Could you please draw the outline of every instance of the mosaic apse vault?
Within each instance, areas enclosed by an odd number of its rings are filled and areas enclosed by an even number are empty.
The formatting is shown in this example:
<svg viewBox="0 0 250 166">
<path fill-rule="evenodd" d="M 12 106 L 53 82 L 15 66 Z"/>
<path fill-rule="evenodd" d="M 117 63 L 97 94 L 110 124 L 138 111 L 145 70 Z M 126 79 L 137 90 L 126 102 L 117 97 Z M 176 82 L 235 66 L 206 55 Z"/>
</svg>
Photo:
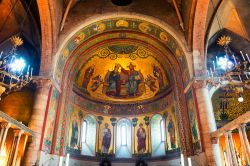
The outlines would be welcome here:
<svg viewBox="0 0 250 166">
<path fill-rule="evenodd" d="M 161 63 L 156 59 L 156 55 L 150 50 L 140 46 L 134 45 L 119 44 L 115 44 L 98 50 L 93 53 L 81 67 L 76 77 L 75 83 L 74 90 L 82 95 L 82 96 L 94 99 L 100 101 L 125 102 L 130 102 L 146 100 L 154 98 L 165 92 L 163 91 L 170 87 L 167 73 L 162 67 Z"/>
</svg>

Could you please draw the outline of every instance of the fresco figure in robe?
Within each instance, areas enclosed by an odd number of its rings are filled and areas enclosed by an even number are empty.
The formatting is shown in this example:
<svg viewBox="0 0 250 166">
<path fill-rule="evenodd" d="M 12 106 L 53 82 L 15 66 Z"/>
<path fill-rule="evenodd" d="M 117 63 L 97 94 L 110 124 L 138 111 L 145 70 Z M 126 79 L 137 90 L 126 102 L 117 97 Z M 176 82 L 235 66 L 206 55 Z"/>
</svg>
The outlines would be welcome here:
<svg viewBox="0 0 250 166">
<path fill-rule="evenodd" d="M 88 67 L 85 71 L 82 85 L 82 87 L 87 93 L 87 87 L 89 83 L 92 76 L 93 76 L 94 70 L 94 66 L 92 66 Z"/>
<path fill-rule="evenodd" d="M 108 90 L 106 94 L 108 95 L 115 96 L 119 96 L 120 94 L 120 74 L 119 72 L 120 64 L 115 64 L 114 70 L 109 73 L 108 82 Z"/>
<path fill-rule="evenodd" d="M 144 153 L 146 149 L 146 132 L 144 128 L 143 129 L 143 125 L 141 122 L 139 125 L 139 129 L 137 131 L 138 144 L 137 149 L 138 153 Z"/>
<path fill-rule="evenodd" d="M 158 66 L 154 65 L 153 66 L 153 75 L 157 78 L 159 87 L 159 92 L 162 92 L 164 90 L 164 86 L 163 75 L 161 70 Z"/>
<path fill-rule="evenodd" d="M 102 140 L 102 153 L 104 153 L 108 154 L 111 142 L 111 131 L 108 127 L 110 126 L 106 123 L 105 122 L 105 127 L 102 131 L 102 137 L 103 135 Z"/>
<path fill-rule="evenodd" d="M 175 128 L 171 115 L 169 118 L 168 130 L 170 138 L 171 147 L 172 149 L 176 148 L 175 141 L 176 143 L 175 132 Z"/>
<path fill-rule="evenodd" d="M 127 92 L 129 96 L 138 96 L 139 94 L 139 84 L 143 81 L 143 77 L 141 73 L 140 72 L 135 70 L 135 66 L 136 67 L 131 61 L 128 66 L 127 66 L 129 70 L 124 69 L 121 65 L 121 73 L 122 73 L 128 77 L 128 80 L 125 85 L 126 85 L 127 89 Z"/>
<path fill-rule="evenodd" d="M 72 132 L 71 136 L 70 145 L 72 148 L 77 149 L 78 147 L 77 148 L 78 140 L 78 124 L 76 116 L 74 115 L 72 123 Z"/>
</svg>

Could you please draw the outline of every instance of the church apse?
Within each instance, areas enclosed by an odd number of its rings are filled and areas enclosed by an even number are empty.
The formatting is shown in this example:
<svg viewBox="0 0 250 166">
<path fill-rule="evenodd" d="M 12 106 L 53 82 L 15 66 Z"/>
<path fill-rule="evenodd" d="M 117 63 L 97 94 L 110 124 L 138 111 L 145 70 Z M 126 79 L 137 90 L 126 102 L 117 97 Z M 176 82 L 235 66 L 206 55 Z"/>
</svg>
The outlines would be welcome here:
<svg viewBox="0 0 250 166">
<path fill-rule="evenodd" d="M 181 97 L 182 89 L 187 83 L 189 79 L 188 69 L 186 65 L 185 55 L 182 49 L 170 35 L 162 30 L 150 25 L 145 22 L 129 21 L 125 19 L 119 19 L 97 24 L 97 33 L 92 39 L 92 30 L 88 28 L 82 31 L 77 32 L 68 43 L 68 46 L 63 48 L 62 53 L 58 60 L 57 67 L 54 74 L 55 81 L 59 82 L 62 88 L 59 123 L 64 125 L 58 127 L 58 133 L 56 143 L 56 150 L 59 149 L 59 154 L 65 154 L 69 153 L 72 158 L 85 159 L 91 159 L 95 160 L 99 157 L 108 156 L 115 160 L 119 158 L 133 160 L 141 156 L 151 158 L 158 157 L 168 159 L 180 157 L 181 149 L 181 145 L 184 152 L 190 151 L 188 144 L 188 139 L 180 139 L 185 136 L 179 133 L 185 133 L 189 132 L 188 126 L 182 127 L 187 117 L 182 101 L 186 101 Z M 153 151 L 158 145 L 152 143 L 152 132 L 157 131 L 151 128 L 154 124 L 159 132 L 163 133 L 160 138 L 161 146 L 161 154 L 153 156 Z M 91 132 L 96 134 L 91 136 L 95 138 L 93 142 L 88 142 L 90 122 L 84 118 L 87 116 L 93 116 L 92 126 L 96 126 L 96 129 L 92 128 Z M 162 117 L 160 121 L 152 121 L 153 116 L 158 114 Z M 63 72 L 58 70 L 59 66 L 66 64 Z"/>
<path fill-rule="evenodd" d="M 166 153 L 170 158 L 179 155 L 180 145 L 178 131 L 178 127 L 174 103 L 166 109 L 156 114 L 147 114 L 139 116 L 130 116 L 126 118 L 117 116 L 101 115 L 91 114 L 71 103 L 68 108 L 70 117 L 68 123 L 68 128 L 66 152 L 73 156 L 77 157 L 92 156 L 92 157 L 99 156 L 112 156 L 118 158 L 131 158 L 136 156 L 165 156 Z M 156 117 L 160 117 L 163 123 L 161 124 Z M 159 144 L 155 144 L 155 141 L 160 143 L 161 147 L 159 151 Z M 155 155 L 155 148 L 159 152 Z M 164 134 L 162 136 L 158 134 Z"/>
</svg>

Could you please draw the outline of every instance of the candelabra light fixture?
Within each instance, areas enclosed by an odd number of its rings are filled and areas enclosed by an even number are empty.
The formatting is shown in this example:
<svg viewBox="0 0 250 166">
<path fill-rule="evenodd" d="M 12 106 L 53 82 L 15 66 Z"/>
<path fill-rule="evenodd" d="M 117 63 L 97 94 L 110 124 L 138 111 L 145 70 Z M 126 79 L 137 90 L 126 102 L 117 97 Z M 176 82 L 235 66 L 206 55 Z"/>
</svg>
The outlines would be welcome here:
<svg viewBox="0 0 250 166">
<path fill-rule="evenodd" d="M 242 102 L 244 101 L 242 94 L 244 89 L 250 89 L 250 59 L 248 54 L 244 54 L 241 50 L 239 56 L 235 56 L 235 52 L 231 51 L 229 45 L 231 42 L 231 38 L 230 36 L 226 36 L 224 35 L 218 39 L 217 44 L 223 47 L 224 49 L 224 55 L 220 56 L 216 55 L 212 62 L 212 66 L 207 70 L 208 79 L 207 81 L 210 85 L 215 86 L 219 86 L 226 87 L 228 91 L 234 92 L 239 94 L 238 102 Z"/>
<path fill-rule="evenodd" d="M 12 44 L 12 48 L 10 52 L 6 54 L 2 51 L 1 50 L 0 57 L 0 97 L 4 94 L 8 94 L 12 91 L 16 91 L 27 85 L 32 79 L 32 75 L 33 69 L 29 64 L 27 68 L 26 65 L 25 60 L 16 53 L 18 47 L 22 45 L 23 44 L 23 40 L 19 37 L 18 36 L 14 36 L 10 38 L 10 40 Z"/>
</svg>

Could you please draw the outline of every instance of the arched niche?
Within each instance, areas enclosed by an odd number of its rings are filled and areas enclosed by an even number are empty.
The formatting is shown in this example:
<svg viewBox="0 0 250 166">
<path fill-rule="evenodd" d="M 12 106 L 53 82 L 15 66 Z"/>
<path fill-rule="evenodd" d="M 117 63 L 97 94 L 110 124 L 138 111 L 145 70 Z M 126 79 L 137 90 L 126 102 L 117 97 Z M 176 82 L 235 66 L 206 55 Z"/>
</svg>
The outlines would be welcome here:
<svg viewBox="0 0 250 166">
<path fill-rule="evenodd" d="M 96 120 L 94 116 L 92 115 L 86 115 L 81 123 L 81 154 L 87 156 L 95 156 L 96 136 Z"/>
<path fill-rule="evenodd" d="M 171 79 L 173 87 L 172 92 L 177 104 L 179 126 L 181 134 L 180 135 L 183 139 L 181 141 L 184 153 L 192 153 L 189 140 L 192 139 L 184 139 L 185 136 L 190 137 L 189 126 L 184 124 L 188 124 L 187 109 L 185 103 L 184 88 L 189 82 L 190 77 L 186 58 L 187 56 L 185 49 L 176 35 L 172 34 L 172 31 L 168 32 L 166 27 L 164 28 L 153 23 L 149 22 L 149 20 L 142 20 L 129 17 L 124 17 L 113 17 L 85 25 L 75 31 L 73 35 L 69 37 L 59 51 L 55 60 L 55 68 L 53 76 L 56 81 L 61 87 L 62 92 L 60 98 L 60 102 L 58 114 L 61 117 L 57 120 L 63 122 L 67 120 L 67 107 L 65 107 L 73 101 L 71 100 L 76 100 L 81 99 L 81 97 L 72 95 L 73 84 L 82 62 L 86 61 L 88 53 L 101 45 L 99 44 L 107 43 L 112 41 L 121 40 L 127 41 L 128 40 L 144 44 L 149 48 L 152 48 L 158 51 L 157 57 L 164 57 L 165 58 L 158 61 L 164 61 L 167 65 L 172 74 Z M 57 141 L 63 142 L 65 133 L 64 126 L 58 126 Z M 105 101 L 103 107 L 96 108 L 95 110 L 101 110 L 109 113 L 109 109 L 110 103 Z M 90 109 L 95 108 L 93 103 L 91 103 L 86 105 L 86 109 Z M 139 105 L 130 104 L 137 109 L 142 107 Z M 63 154 L 65 149 L 61 145 L 60 153 Z M 143 115 L 143 109 L 138 112 Z M 128 112 L 134 109 L 126 109 Z M 164 97 L 162 97 L 163 102 L 164 104 Z M 154 111 L 153 106 L 151 111 Z M 106 106 L 105 103 L 109 103 Z"/>
<path fill-rule="evenodd" d="M 125 118 L 121 118 L 117 123 L 116 136 L 116 158 L 131 158 L 132 156 L 132 125 L 130 120 Z"/>
<path fill-rule="evenodd" d="M 151 122 L 151 139 L 152 155 L 153 157 L 160 156 L 164 156 L 165 154 L 165 147 L 166 133 L 164 120 L 160 114 L 156 114 L 152 117 Z"/>
</svg>

